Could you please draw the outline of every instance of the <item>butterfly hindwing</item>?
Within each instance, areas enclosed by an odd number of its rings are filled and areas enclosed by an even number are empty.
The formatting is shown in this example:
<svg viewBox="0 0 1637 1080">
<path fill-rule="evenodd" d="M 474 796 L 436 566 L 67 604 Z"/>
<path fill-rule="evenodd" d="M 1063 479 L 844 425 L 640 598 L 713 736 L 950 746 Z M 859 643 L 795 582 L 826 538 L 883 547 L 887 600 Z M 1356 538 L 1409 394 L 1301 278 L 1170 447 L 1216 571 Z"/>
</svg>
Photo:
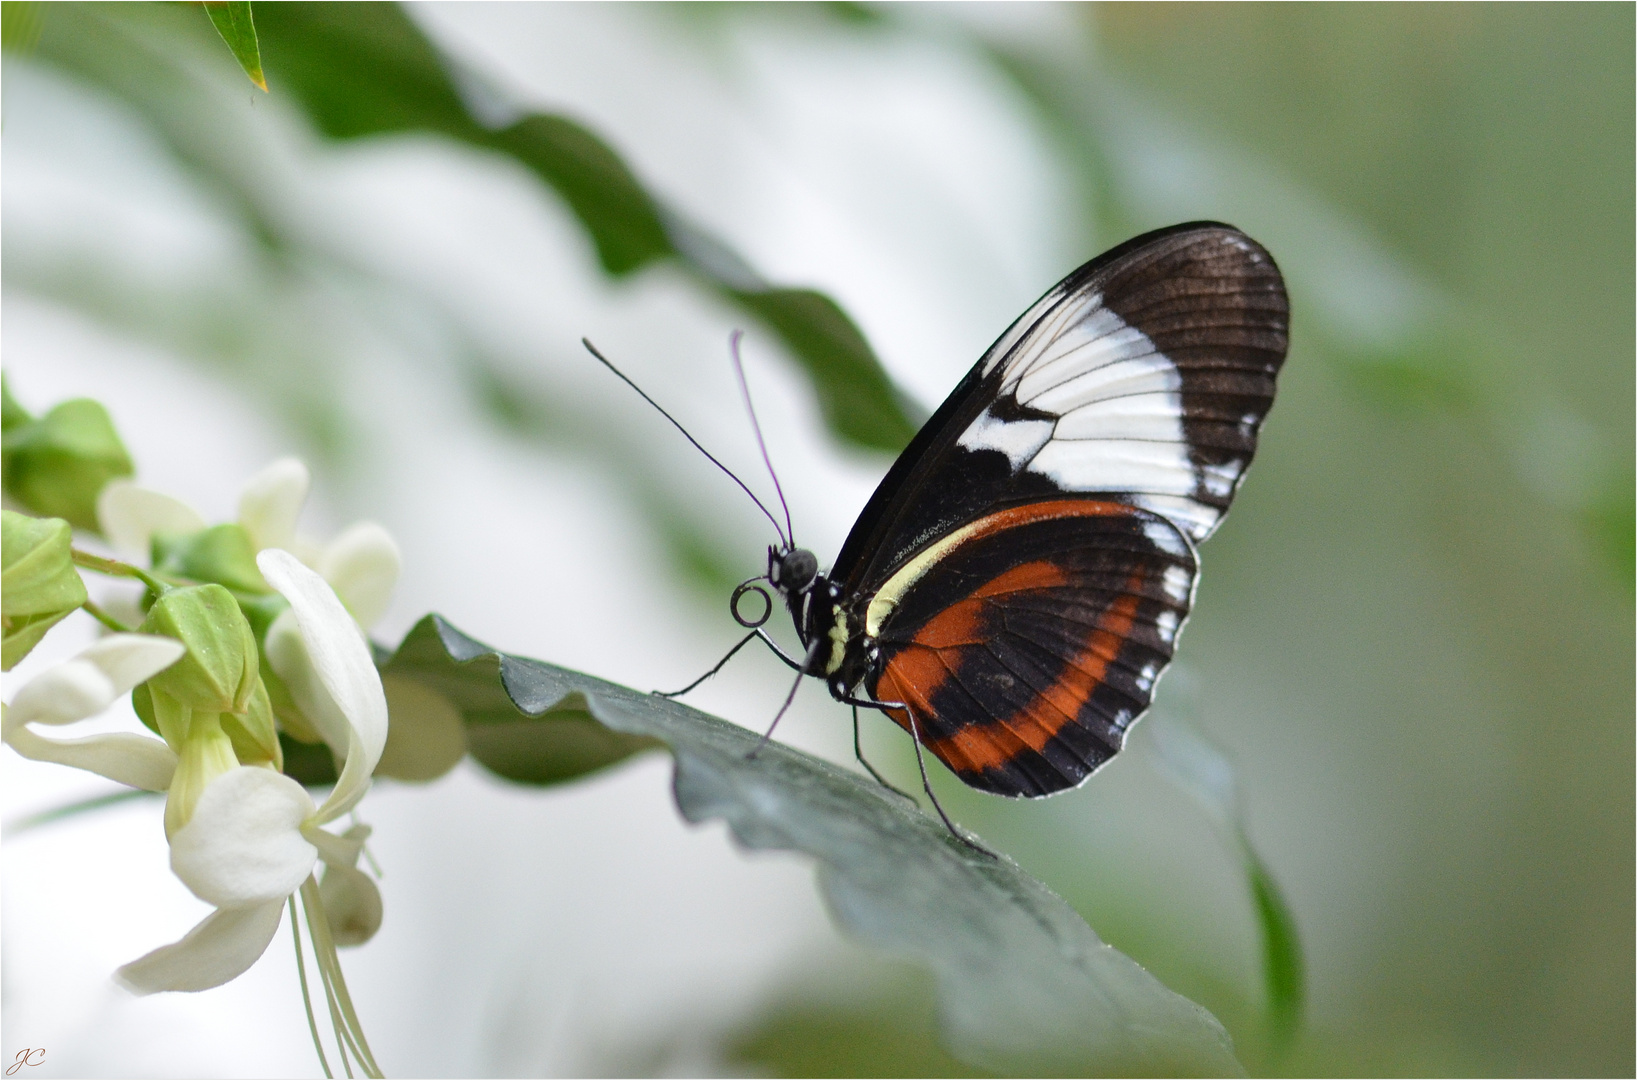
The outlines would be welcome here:
<svg viewBox="0 0 1637 1080">
<path fill-rule="evenodd" d="M 1166 519 L 1124 504 L 1080 499 L 1039 502 L 990 515 L 968 525 L 888 581 L 871 610 L 881 659 L 870 691 L 875 700 L 905 705 L 887 712 L 971 786 L 1007 796 L 1040 796 L 1074 786 L 1120 749 L 1128 726 L 1148 707 L 1157 677 L 1171 658 L 1177 634 L 1189 610 L 1196 570 L 1191 544 Z"/>
</svg>

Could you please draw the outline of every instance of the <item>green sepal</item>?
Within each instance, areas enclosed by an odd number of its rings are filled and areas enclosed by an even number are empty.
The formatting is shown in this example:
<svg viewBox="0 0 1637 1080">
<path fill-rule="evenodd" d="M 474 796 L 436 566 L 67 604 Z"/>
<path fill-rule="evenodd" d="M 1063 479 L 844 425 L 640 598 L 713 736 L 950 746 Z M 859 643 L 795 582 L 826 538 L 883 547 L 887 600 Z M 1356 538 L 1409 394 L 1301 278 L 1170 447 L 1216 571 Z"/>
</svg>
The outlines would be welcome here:
<svg viewBox="0 0 1637 1080">
<path fill-rule="evenodd" d="M 164 692 L 194 710 L 216 713 L 245 713 L 259 679 L 259 653 L 253 632 L 232 594 L 219 583 L 170 589 L 155 602 L 141 628 L 143 632 L 176 638 L 189 649 L 184 658 L 149 681 L 153 690 Z"/>
<path fill-rule="evenodd" d="M 39 519 L 11 511 L 1 511 L 0 548 L 0 622 L 3 626 L 3 641 L 0 645 L 0 670 L 9 670 L 34 647 L 51 627 L 87 600 L 86 588 L 72 562 L 70 525 L 60 518 Z"/>
<path fill-rule="evenodd" d="M 232 741 L 235 754 L 241 764 L 250 765 L 269 762 L 282 771 L 282 752 L 267 691 L 259 676 L 254 685 L 246 712 L 239 714 L 223 714 L 222 728 Z"/>
<path fill-rule="evenodd" d="M 175 753 L 180 754 L 191 729 L 193 710 L 166 692 L 147 684 L 142 685 L 148 689 L 148 702 L 150 716 L 144 719 Z M 133 697 L 134 706 L 137 700 Z"/>
<path fill-rule="evenodd" d="M 103 405 L 90 399 L 82 398 L 61 402 L 38 420 L 19 422 L 5 428 L 3 439 L 4 491 L 24 507 L 43 516 L 64 517 L 73 527 L 97 531 L 96 500 L 104 485 L 113 479 L 134 474 L 134 466 Z"/>
<path fill-rule="evenodd" d="M 160 573 L 202 582 L 214 582 L 240 593 L 259 595 L 273 592 L 256 565 L 254 546 L 246 530 L 238 524 L 229 523 L 215 526 L 190 534 L 156 534 L 152 542 L 153 568 Z"/>
<path fill-rule="evenodd" d="M 147 683 L 137 684 L 131 693 L 131 701 L 133 709 L 141 722 L 157 735 L 163 736 L 156 716 L 153 694 Z"/>
</svg>

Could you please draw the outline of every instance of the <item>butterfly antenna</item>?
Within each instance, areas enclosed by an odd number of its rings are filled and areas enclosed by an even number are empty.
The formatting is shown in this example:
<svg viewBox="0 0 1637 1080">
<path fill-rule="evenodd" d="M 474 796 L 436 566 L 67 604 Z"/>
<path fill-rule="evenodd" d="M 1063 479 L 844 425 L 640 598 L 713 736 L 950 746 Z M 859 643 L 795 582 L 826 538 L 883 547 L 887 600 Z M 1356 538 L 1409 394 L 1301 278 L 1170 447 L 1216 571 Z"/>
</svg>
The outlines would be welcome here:
<svg viewBox="0 0 1637 1080">
<path fill-rule="evenodd" d="M 766 446 L 753 405 L 740 354 L 740 344 L 744 334 L 739 330 L 734 330 L 730 337 L 730 352 L 735 372 L 762 457 L 771 477 L 784 513 L 790 545 L 794 546 L 793 527 L 790 510 Z"/>
<path fill-rule="evenodd" d="M 582 338 L 582 344 L 590 353 L 662 415 L 702 454 L 728 476 L 751 498 L 772 524 L 784 545 L 790 546 L 790 539 L 779 524 L 777 519 L 746 484 L 726 466 L 700 444 L 679 422 L 602 354 L 596 348 L 588 339 Z"/>
</svg>

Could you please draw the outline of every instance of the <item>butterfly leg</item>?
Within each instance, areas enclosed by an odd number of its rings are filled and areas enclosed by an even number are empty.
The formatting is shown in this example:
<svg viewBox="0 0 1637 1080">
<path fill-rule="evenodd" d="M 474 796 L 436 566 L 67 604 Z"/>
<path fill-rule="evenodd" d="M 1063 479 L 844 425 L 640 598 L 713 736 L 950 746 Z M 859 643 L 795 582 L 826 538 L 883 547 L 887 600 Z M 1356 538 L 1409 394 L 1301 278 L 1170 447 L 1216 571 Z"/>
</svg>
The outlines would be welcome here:
<svg viewBox="0 0 1637 1080">
<path fill-rule="evenodd" d="M 861 748 L 858 706 L 854 704 L 852 711 L 855 752 L 856 758 L 879 784 L 896 794 L 901 796 L 913 803 L 917 803 L 914 797 L 886 780 L 882 775 L 864 756 Z"/>
<path fill-rule="evenodd" d="M 733 656 L 751 640 L 759 637 L 782 662 L 796 670 L 800 671 L 800 662 L 790 657 L 762 630 L 758 628 L 752 631 L 739 641 L 714 667 L 685 687 L 677 691 L 670 692 L 650 691 L 656 696 L 671 698 L 681 696 L 691 691 L 719 672 Z"/>
<path fill-rule="evenodd" d="M 917 761 L 925 792 L 947 828 L 954 837 L 973 850 L 992 858 L 1000 858 L 996 853 L 966 834 L 954 824 L 942 807 L 931 787 L 925 764 L 920 738 L 913 711 L 906 709 L 905 713 L 909 717 Z"/>
<path fill-rule="evenodd" d="M 746 755 L 746 760 L 753 760 L 768 743 L 779 722 L 788 710 L 801 684 L 804 674 L 798 670 L 797 676 L 786 698 L 766 731 L 751 750 Z"/>
<path fill-rule="evenodd" d="M 900 703 L 870 701 L 846 695 L 840 698 L 841 702 L 854 706 L 855 710 L 859 707 L 873 708 L 884 712 L 893 708 L 903 709 L 909 720 L 918 767 L 923 784 L 923 789 L 946 827 L 955 838 L 974 850 L 990 857 L 999 858 L 997 854 L 970 837 L 957 827 L 944 810 L 931 787 L 924 760 L 919 729 L 913 712 Z"/>
<path fill-rule="evenodd" d="M 826 643 L 824 639 L 814 641 L 804 662 L 791 664 L 797 672 L 797 676 L 786 698 L 766 731 L 753 749 L 747 753 L 746 760 L 754 759 L 770 740 L 774 730 L 791 705 L 803 679 L 812 668 Z M 771 640 L 767 641 L 780 656 L 790 662 Z"/>
</svg>

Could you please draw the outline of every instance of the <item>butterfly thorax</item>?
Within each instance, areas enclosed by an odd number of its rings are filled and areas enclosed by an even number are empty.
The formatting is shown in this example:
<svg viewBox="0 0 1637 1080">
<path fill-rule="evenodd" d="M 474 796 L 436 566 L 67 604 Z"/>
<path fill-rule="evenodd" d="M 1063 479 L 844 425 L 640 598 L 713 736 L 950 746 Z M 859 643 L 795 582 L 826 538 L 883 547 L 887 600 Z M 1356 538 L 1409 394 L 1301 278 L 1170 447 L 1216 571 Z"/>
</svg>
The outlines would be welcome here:
<svg viewBox="0 0 1637 1080">
<path fill-rule="evenodd" d="M 834 696 L 843 697 L 864 678 L 873 652 L 863 634 L 863 618 L 859 604 L 849 602 L 840 585 L 818 572 L 816 557 L 806 549 L 769 549 L 768 581 L 784 598 L 806 652 L 802 667 L 803 673 L 826 679 Z"/>
</svg>

